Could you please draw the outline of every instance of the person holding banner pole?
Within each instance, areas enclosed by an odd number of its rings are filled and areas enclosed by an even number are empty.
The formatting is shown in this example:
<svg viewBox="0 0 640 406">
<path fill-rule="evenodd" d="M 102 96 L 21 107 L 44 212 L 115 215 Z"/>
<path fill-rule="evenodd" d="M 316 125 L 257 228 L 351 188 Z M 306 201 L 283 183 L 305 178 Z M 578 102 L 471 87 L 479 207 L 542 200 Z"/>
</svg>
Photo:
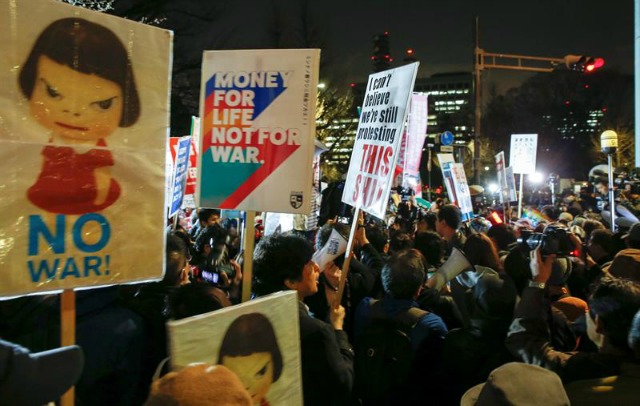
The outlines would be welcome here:
<svg viewBox="0 0 640 406">
<path fill-rule="evenodd" d="M 316 237 L 316 252 L 313 259 L 320 265 L 321 271 L 319 279 L 318 293 L 308 297 L 304 301 L 316 318 L 323 320 L 328 320 L 331 308 L 337 301 L 337 295 L 345 259 L 344 253 L 347 242 L 343 236 L 349 232 L 345 224 L 324 224 L 319 230 Z M 345 283 L 345 292 L 339 303 L 346 309 L 344 328 L 351 340 L 353 336 L 353 318 L 356 306 L 365 296 L 379 296 L 377 287 L 381 291 L 380 271 L 384 263 L 383 259 L 367 238 L 365 226 L 359 226 L 355 236 L 356 244 L 362 254 L 360 259 L 351 259 L 351 269 Z M 336 252 L 337 256 L 331 260 L 331 256 L 326 254 L 338 245 L 338 239 L 341 243 Z"/>
<path fill-rule="evenodd" d="M 445 256 L 446 258 L 450 255 L 452 248 L 462 249 L 466 239 L 464 235 L 459 231 L 462 221 L 462 214 L 460 208 L 454 205 L 451 204 L 442 206 L 437 212 L 436 231 L 446 241 Z"/>
<path fill-rule="evenodd" d="M 332 306 L 330 314 L 330 324 L 313 317 L 303 302 L 305 298 L 317 293 L 320 270 L 317 264 L 312 260 L 313 248 L 303 237 L 293 235 L 273 234 L 262 239 L 255 248 L 253 259 L 253 296 L 261 296 L 284 290 L 297 290 L 299 301 L 299 322 L 301 346 L 301 363 L 304 400 L 304 405 L 333 405 L 348 404 L 353 386 L 353 350 L 343 329 L 345 310 L 343 306 Z"/>
</svg>

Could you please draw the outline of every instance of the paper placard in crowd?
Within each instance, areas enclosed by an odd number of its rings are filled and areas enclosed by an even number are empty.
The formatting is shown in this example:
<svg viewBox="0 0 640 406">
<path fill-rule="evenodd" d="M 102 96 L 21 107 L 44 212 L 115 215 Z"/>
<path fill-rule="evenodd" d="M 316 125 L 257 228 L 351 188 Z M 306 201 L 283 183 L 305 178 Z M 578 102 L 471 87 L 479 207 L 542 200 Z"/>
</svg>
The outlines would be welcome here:
<svg viewBox="0 0 640 406">
<path fill-rule="evenodd" d="M 423 148 L 427 131 L 428 113 L 428 99 L 427 95 L 414 93 L 411 97 L 407 128 L 403 142 L 403 153 L 401 153 L 399 158 L 402 162 L 399 166 L 401 167 L 402 175 L 402 187 L 414 189 L 415 193 L 415 197 L 422 197 L 422 187 L 419 168 L 423 153 Z"/>
<path fill-rule="evenodd" d="M 224 365 L 239 375 L 241 379 L 252 378 L 265 365 L 274 372 L 278 365 L 283 366 L 279 376 L 275 373 L 264 398 L 260 399 L 253 399 L 255 405 L 267 404 L 278 405 L 302 405 L 302 397 L 298 299 L 296 290 L 277 293 L 205 314 L 167 323 L 172 370 L 179 370 L 192 363 L 201 362 Z M 250 382 L 243 382 L 247 388 Z M 256 387 L 252 384 L 250 390 Z"/>
<path fill-rule="evenodd" d="M 505 168 L 506 167 L 504 150 L 495 155 L 495 159 L 497 179 L 499 190 L 499 199 L 500 203 L 506 203 L 508 200 L 508 189 Z"/>
<path fill-rule="evenodd" d="M 407 108 L 416 77 L 418 63 L 413 63 L 401 67 L 372 74 L 369 77 L 350 162 L 342 198 L 343 202 L 363 210 L 379 218 L 384 218 L 395 168 L 399 153 L 403 127 L 406 118 Z"/>
<path fill-rule="evenodd" d="M 455 163 L 454 159 L 453 154 L 437 154 L 438 162 L 440 166 L 442 172 L 444 185 L 447 192 L 448 196 L 450 202 L 456 202 L 455 188 L 453 184 L 453 176 L 451 170 L 451 165 Z"/>
<path fill-rule="evenodd" d="M 454 190 L 455 188 L 456 203 L 460 209 L 462 214 L 462 220 L 465 221 L 473 218 L 473 207 L 471 199 L 471 196 L 466 177 L 463 164 L 457 163 L 449 164 L 451 169 L 453 184 Z"/>
<path fill-rule="evenodd" d="M 505 175 L 507 183 L 508 197 L 508 198 L 510 202 L 517 201 L 516 185 L 514 171 L 513 172 L 513 167 L 507 167 L 505 170 Z"/>
<path fill-rule="evenodd" d="M 169 120 L 172 32 L 121 18 L 59 2 L 38 0 L 26 1 L 0 0 L 0 34 L 3 39 L 0 55 L 0 164 L 3 177 L 0 196 L 0 266 L 3 271 L 0 296 L 4 296 L 161 278 L 163 270 L 166 215 L 165 190 L 165 169 Z"/>
<path fill-rule="evenodd" d="M 332 230 L 329 238 L 322 248 L 314 253 L 312 260 L 318 264 L 321 272 L 327 264 L 346 252 L 348 241 L 337 230 L 333 229 Z"/>
<path fill-rule="evenodd" d="M 201 136 L 198 160 L 198 179 L 196 196 L 200 207 L 308 214 L 311 205 L 312 163 L 315 134 L 315 117 L 318 70 L 320 51 L 311 49 L 292 50 L 257 50 L 205 51 L 203 58 L 200 106 Z"/>
<path fill-rule="evenodd" d="M 264 234 L 265 236 L 273 234 L 285 233 L 294 229 L 294 215 L 285 213 L 274 213 L 268 212 L 264 214 Z"/>
<path fill-rule="evenodd" d="M 536 164 L 537 144 L 538 134 L 512 134 L 510 148 L 510 159 L 509 163 L 515 173 L 520 174 L 535 174 Z"/>
<path fill-rule="evenodd" d="M 172 155 L 174 166 L 173 174 L 171 184 L 171 196 L 168 216 L 173 217 L 181 208 L 185 191 L 188 173 L 189 163 L 189 157 L 191 146 L 191 136 L 184 136 L 186 137 L 175 138 L 171 138 L 170 147 Z"/>
</svg>

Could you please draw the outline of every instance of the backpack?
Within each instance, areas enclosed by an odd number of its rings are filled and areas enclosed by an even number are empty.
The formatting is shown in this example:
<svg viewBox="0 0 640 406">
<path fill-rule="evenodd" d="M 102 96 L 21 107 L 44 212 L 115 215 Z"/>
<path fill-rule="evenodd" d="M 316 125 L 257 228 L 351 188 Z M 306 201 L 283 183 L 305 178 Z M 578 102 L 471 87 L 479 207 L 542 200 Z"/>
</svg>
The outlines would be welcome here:
<svg viewBox="0 0 640 406">
<path fill-rule="evenodd" d="M 354 374 L 355 378 L 354 389 L 357 396 L 366 404 L 373 404 L 382 402 L 406 381 L 411 371 L 415 355 L 410 338 L 412 329 L 427 312 L 418 308 L 410 308 L 392 318 L 385 315 L 382 305 L 382 301 L 372 300 L 370 304 L 371 314 L 371 323 L 358 338 L 355 347 Z"/>
</svg>

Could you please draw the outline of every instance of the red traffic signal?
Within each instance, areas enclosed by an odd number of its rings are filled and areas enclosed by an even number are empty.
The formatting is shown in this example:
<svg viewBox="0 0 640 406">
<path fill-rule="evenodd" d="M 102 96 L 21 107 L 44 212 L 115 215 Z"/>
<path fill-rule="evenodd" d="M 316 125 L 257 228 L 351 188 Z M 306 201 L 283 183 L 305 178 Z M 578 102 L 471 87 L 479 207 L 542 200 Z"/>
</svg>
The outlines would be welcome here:
<svg viewBox="0 0 640 406">
<path fill-rule="evenodd" d="M 604 59 L 602 58 L 590 58 L 585 67 L 586 72 L 591 72 L 595 70 L 604 66 Z"/>
<path fill-rule="evenodd" d="M 579 55 L 568 55 L 564 57 L 564 59 L 567 69 L 574 70 L 580 72 L 585 72 L 589 73 L 594 71 L 599 68 L 603 67 L 605 62 L 603 58 L 599 58 L 587 56 Z"/>
</svg>

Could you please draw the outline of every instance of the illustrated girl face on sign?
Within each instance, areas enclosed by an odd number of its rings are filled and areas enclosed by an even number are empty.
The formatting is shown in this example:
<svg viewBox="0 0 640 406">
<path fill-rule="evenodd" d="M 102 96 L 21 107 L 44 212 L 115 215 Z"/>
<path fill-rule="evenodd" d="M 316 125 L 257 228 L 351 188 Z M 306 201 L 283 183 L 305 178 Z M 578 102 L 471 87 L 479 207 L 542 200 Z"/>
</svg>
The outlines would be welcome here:
<svg viewBox="0 0 640 406">
<path fill-rule="evenodd" d="M 225 366 L 236 373 L 250 394 L 254 405 L 259 405 L 265 398 L 272 384 L 279 379 L 283 366 L 282 356 L 277 341 L 273 327 L 267 317 L 260 313 L 250 313 L 239 317 L 232 322 L 224 336 L 219 354 L 218 363 Z"/>
<path fill-rule="evenodd" d="M 124 45 L 112 31 L 98 24 L 79 18 L 66 18 L 54 22 L 45 28 L 36 41 L 20 73 L 19 82 L 23 94 L 28 98 L 31 113 L 41 125 L 68 143 L 94 144 L 99 140 L 107 137 L 119 127 L 128 127 L 136 122 L 141 111 L 131 63 Z"/>
</svg>

